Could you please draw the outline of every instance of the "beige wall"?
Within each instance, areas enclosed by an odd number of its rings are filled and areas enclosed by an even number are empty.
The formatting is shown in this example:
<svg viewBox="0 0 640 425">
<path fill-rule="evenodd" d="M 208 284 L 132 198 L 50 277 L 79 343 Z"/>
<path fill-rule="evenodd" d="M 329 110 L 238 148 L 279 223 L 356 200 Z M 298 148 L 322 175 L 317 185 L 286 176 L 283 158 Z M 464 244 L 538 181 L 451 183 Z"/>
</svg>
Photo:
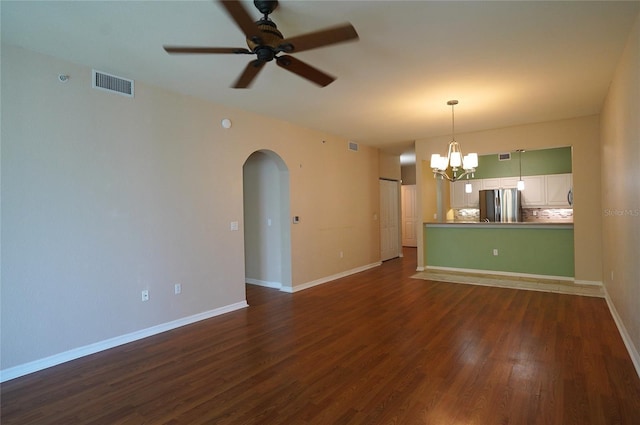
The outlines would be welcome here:
<svg viewBox="0 0 640 425">
<path fill-rule="evenodd" d="M 245 303 L 242 164 L 256 150 L 267 149 L 277 153 L 288 166 L 290 178 L 290 213 L 301 217 L 301 223 L 290 227 L 293 288 L 380 262 L 379 229 L 374 215 L 379 213 L 379 151 L 361 145 L 358 153 L 349 151 L 345 139 L 177 94 L 137 82 L 135 99 L 91 89 L 90 69 L 14 47 L 2 45 L 2 208 L 1 365 L 2 371 L 128 335 L 139 336 L 166 323 L 173 323 L 231 308 L 241 308 Z M 219 123 L 224 118 L 232 119 L 233 127 L 224 130 Z M 72 76 L 67 84 L 57 82 L 58 73 Z M 141 303 L 141 290 L 150 290 L 150 301 Z M 182 284 L 182 295 L 173 295 L 173 284 Z M 230 231 L 230 222 L 239 221 L 239 231 Z"/>
<path fill-rule="evenodd" d="M 414 164 L 401 165 L 401 176 L 403 185 L 416 185 L 416 168 Z"/>
<path fill-rule="evenodd" d="M 637 258 L 640 248 L 640 71 L 640 15 L 630 35 L 621 60 L 618 66 L 603 108 L 601 124 L 602 134 L 602 167 L 608 169 L 602 175 L 603 259 L 604 283 L 610 308 L 620 328 L 637 370 L 640 375 L 640 265 Z"/>
<path fill-rule="evenodd" d="M 486 154 L 525 149 L 538 149 L 565 146 L 573 146 L 575 264 L 575 280 L 586 282 L 602 282 L 601 259 L 601 235 L 599 121 L 598 115 L 578 118 L 511 127 L 471 133 L 459 134 L 457 138 L 465 152 L 476 152 L 480 154 Z M 431 153 L 445 151 L 451 136 L 443 136 L 416 141 L 416 156 L 423 161 L 418 161 L 417 173 L 418 189 L 422 195 L 419 209 L 424 221 L 433 221 L 433 216 L 437 211 L 436 200 L 437 196 L 436 181 L 429 169 L 429 160 Z M 424 242 L 420 240 L 418 246 L 419 267 L 424 267 Z M 444 184 L 443 204 L 448 205 L 449 185 Z M 422 231 L 418 236 L 422 239 Z"/>
<path fill-rule="evenodd" d="M 380 173 L 378 177 L 391 180 L 401 180 L 401 168 L 400 159 L 399 155 L 394 155 L 386 153 L 381 152 L 379 153 L 380 169 Z"/>
</svg>

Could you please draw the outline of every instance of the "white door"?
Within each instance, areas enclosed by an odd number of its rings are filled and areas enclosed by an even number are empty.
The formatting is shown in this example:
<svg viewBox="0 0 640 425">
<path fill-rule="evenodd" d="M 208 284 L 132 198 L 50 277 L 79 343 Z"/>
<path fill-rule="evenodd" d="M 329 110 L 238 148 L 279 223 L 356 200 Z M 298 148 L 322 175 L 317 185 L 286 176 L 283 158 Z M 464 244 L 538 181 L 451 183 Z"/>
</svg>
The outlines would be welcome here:
<svg viewBox="0 0 640 425">
<path fill-rule="evenodd" d="M 398 257 L 400 254 L 400 239 L 399 216 L 399 206 L 398 181 L 380 180 L 380 215 L 381 237 L 381 260 L 384 261 L 389 259 Z"/>
<path fill-rule="evenodd" d="M 402 246 L 417 247 L 417 225 L 418 227 L 416 200 L 416 185 L 401 185 L 402 212 Z"/>
</svg>

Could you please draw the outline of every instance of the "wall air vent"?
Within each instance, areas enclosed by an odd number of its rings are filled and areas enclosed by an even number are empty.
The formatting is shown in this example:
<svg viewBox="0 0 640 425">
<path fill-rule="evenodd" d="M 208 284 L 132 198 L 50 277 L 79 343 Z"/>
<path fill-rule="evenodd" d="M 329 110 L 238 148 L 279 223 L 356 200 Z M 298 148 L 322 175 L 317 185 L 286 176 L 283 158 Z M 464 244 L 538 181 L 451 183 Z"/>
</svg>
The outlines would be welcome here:
<svg viewBox="0 0 640 425">
<path fill-rule="evenodd" d="M 352 151 L 357 152 L 358 150 L 358 144 L 356 142 L 350 141 L 349 141 L 348 145 L 348 149 Z"/>
<path fill-rule="evenodd" d="M 499 161 L 504 161 L 511 160 L 511 153 L 509 152 L 507 153 L 499 153 L 498 156 Z"/>
<path fill-rule="evenodd" d="M 134 97 L 134 81 L 109 74 L 100 71 L 94 70 L 92 72 L 92 88 L 94 88 L 130 97 Z"/>
</svg>

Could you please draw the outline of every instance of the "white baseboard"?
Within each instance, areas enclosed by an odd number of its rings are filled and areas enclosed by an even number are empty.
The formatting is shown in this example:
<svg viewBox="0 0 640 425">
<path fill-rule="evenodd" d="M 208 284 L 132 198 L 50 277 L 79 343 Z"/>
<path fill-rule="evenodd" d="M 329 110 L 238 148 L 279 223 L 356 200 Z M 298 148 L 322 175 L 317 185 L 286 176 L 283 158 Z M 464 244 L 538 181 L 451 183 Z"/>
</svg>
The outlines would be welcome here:
<svg viewBox="0 0 640 425">
<path fill-rule="evenodd" d="M 247 301 L 242 301 L 237 303 L 204 312 L 151 327 L 84 346 L 60 353 L 44 358 L 6 369 L 0 371 L 0 383 L 13 379 L 73 360 L 151 336 L 229 312 L 248 307 Z"/>
<path fill-rule="evenodd" d="M 640 354 L 637 349 L 634 345 L 608 293 L 606 286 L 603 286 L 604 290 L 605 298 L 611 314 L 622 338 L 626 348 L 631 358 L 632 362 L 639 377 L 640 377 Z"/>
<path fill-rule="evenodd" d="M 416 268 L 416 271 L 420 272 L 425 271 L 425 267 L 420 266 Z"/>
<path fill-rule="evenodd" d="M 297 292 L 322 284 L 344 277 L 367 270 L 381 265 L 383 263 L 381 262 L 374 263 L 359 267 L 336 274 L 305 283 L 291 287 L 286 287 L 284 286 L 280 289 L 285 292 L 291 292 L 289 293 Z"/>
<path fill-rule="evenodd" d="M 493 275 L 517 277 L 521 277 L 539 279 L 548 279 L 566 281 L 570 282 L 574 282 L 574 278 L 565 276 L 544 275 L 513 272 L 497 271 L 492 270 L 474 269 L 455 268 L 449 267 L 432 266 L 428 266 L 422 271 L 431 270 L 436 270 L 454 272 L 463 273 L 486 274 Z"/>
<path fill-rule="evenodd" d="M 574 280 L 574 283 L 579 285 L 583 285 L 598 286 L 602 287 L 603 285 L 602 281 L 598 281 L 578 280 Z"/>
<path fill-rule="evenodd" d="M 249 278 L 245 278 L 246 283 L 259 286 L 270 288 L 280 289 L 284 286 L 283 285 L 282 283 L 278 282 L 265 281 L 256 279 Z"/>
</svg>

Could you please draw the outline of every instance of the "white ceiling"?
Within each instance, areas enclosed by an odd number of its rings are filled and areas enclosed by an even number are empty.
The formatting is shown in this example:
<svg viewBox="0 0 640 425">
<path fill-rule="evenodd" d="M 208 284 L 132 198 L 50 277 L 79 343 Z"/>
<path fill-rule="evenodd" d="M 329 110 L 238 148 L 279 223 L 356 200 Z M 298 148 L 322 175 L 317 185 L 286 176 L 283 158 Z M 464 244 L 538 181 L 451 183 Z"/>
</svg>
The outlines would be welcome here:
<svg viewBox="0 0 640 425">
<path fill-rule="evenodd" d="M 361 40 L 299 53 L 295 56 L 338 78 L 333 84 L 322 89 L 269 62 L 248 90 L 229 88 L 251 57 L 247 55 L 169 55 L 162 49 L 163 44 L 232 47 L 246 47 L 243 35 L 216 1 L 4 1 L 0 3 L 2 42 L 13 44 L 107 72 L 330 133 L 399 153 L 414 140 L 451 132 L 451 111 L 445 102 L 456 98 L 456 133 L 595 114 L 600 111 L 608 86 L 631 28 L 640 10 L 640 1 L 472 1 L 282 1 L 271 17 L 286 38 L 346 22 L 354 24 Z M 251 2 L 244 2 L 253 17 L 261 17 Z"/>
</svg>

